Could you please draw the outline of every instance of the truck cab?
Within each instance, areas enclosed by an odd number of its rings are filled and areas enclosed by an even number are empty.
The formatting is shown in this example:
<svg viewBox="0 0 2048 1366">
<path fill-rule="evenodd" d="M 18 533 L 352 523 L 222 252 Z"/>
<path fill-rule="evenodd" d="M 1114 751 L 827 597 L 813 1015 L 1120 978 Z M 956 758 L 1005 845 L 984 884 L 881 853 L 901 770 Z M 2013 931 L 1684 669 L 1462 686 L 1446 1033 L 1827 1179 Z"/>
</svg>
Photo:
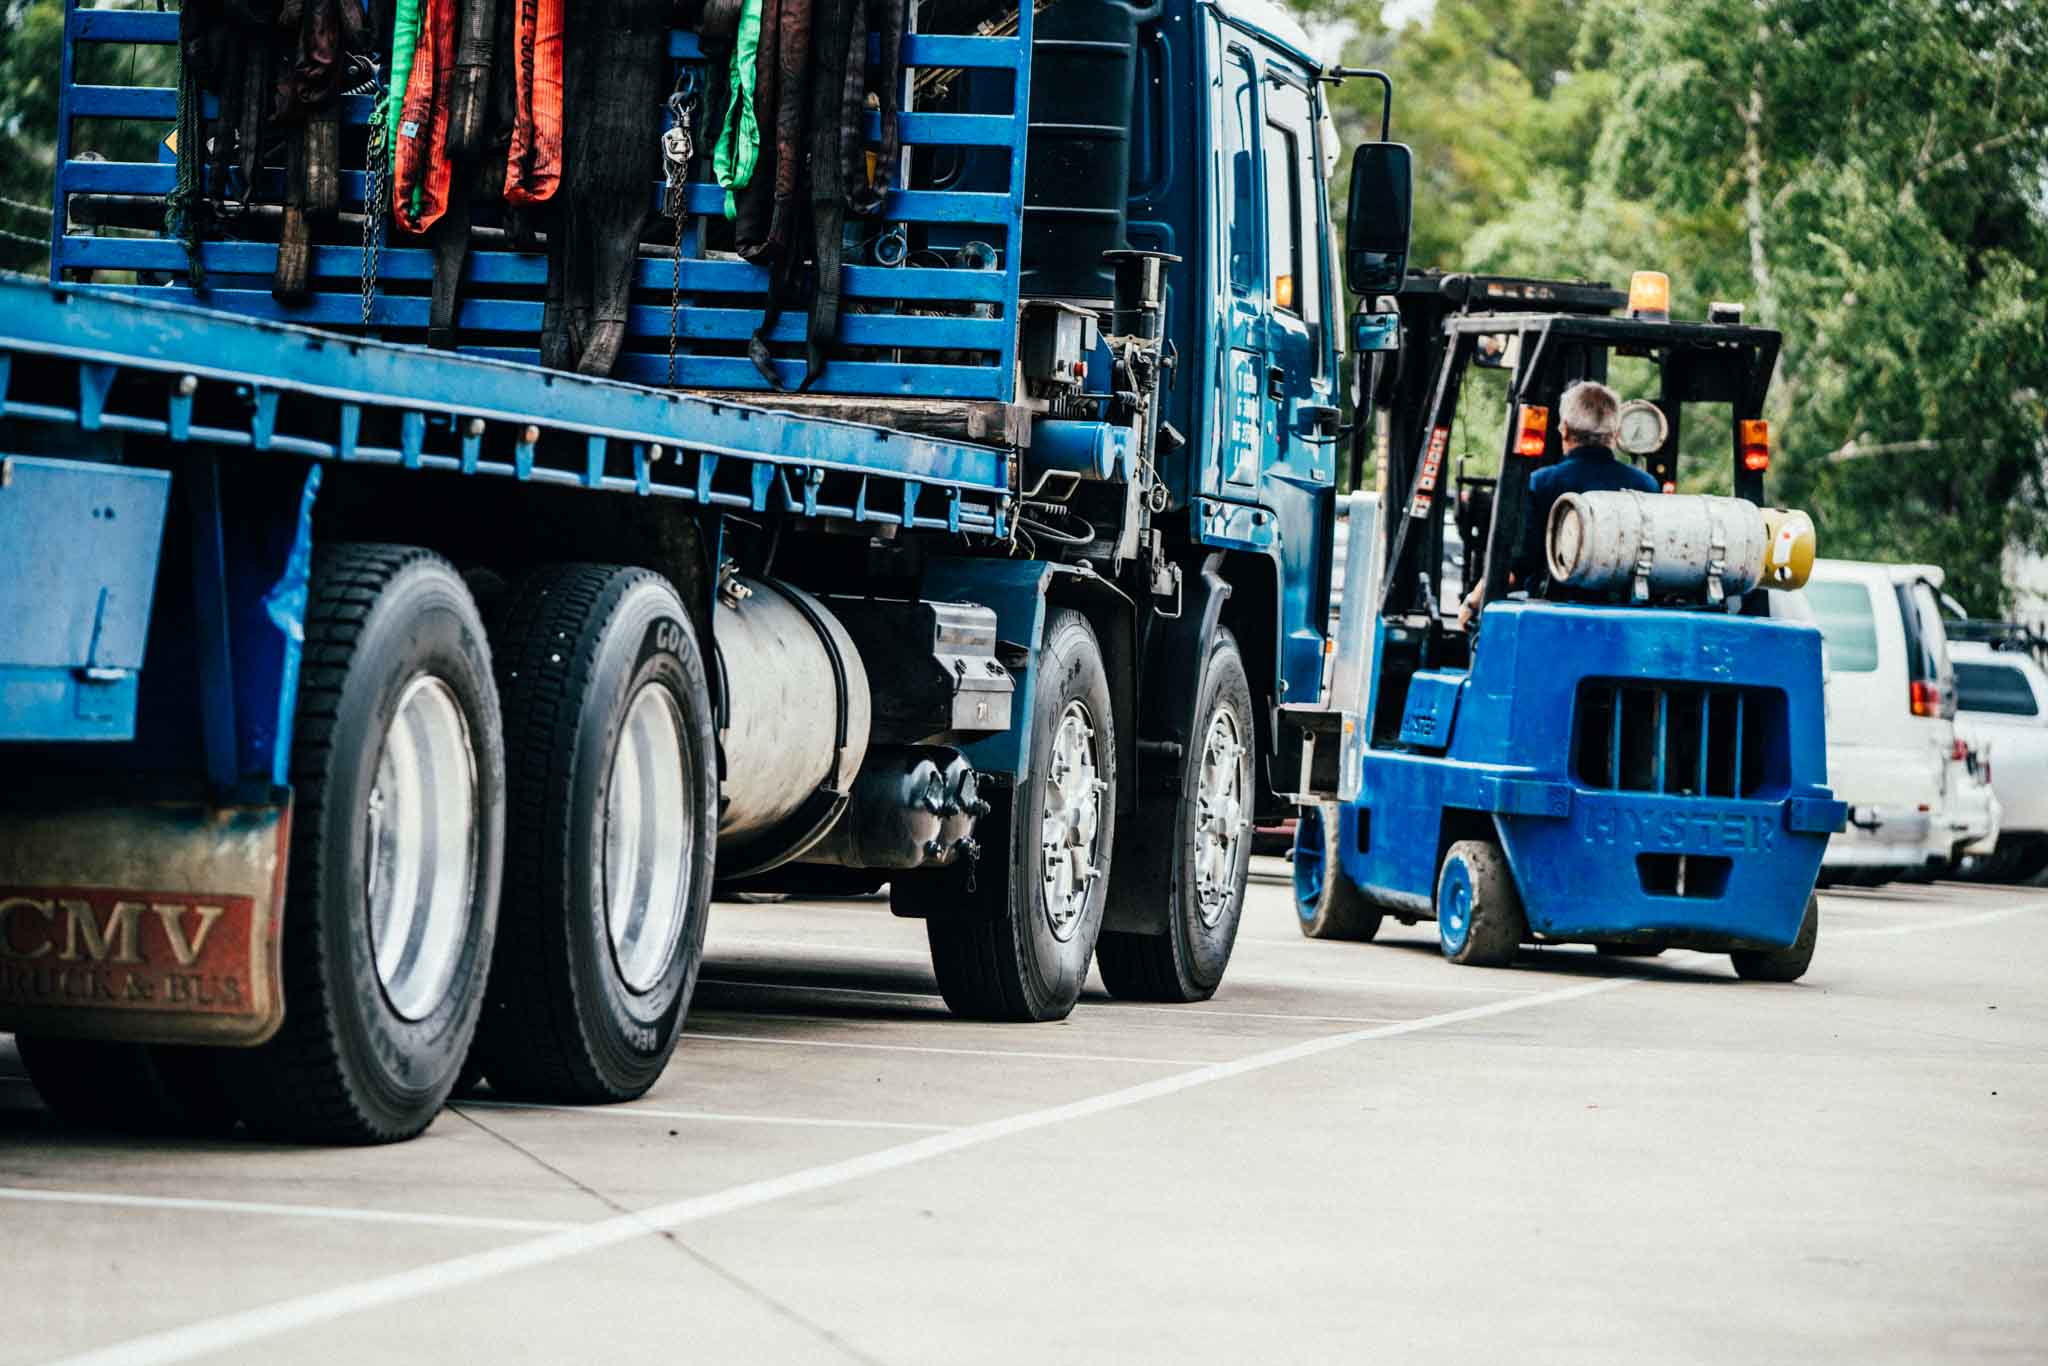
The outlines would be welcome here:
<svg viewBox="0 0 2048 1366">
<path fill-rule="evenodd" d="M 1343 618 L 1326 702 L 1292 713 L 1304 739 L 1304 785 L 1320 799 L 1298 828 L 1294 877 L 1304 933 L 1317 938 L 1372 938 L 1384 916 L 1437 922 L 1443 953 L 1454 962 L 1506 966 L 1523 943 L 1589 942 L 1615 953 L 1657 952 L 1673 944 L 1729 952 L 1742 975 L 1788 980 L 1805 971 L 1818 926 L 1813 890 L 1823 849 L 1844 814 L 1826 787 L 1821 634 L 1810 625 L 1770 619 L 1764 593 L 1802 583 L 1811 565 L 1811 527 L 1800 514 L 1760 508 L 1770 443 L 1760 410 L 1778 347 L 1777 334 L 1730 320 L 1682 323 L 1647 308 L 1616 318 L 1623 296 L 1585 283 L 1430 276 L 1400 296 L 1401 366 L 1383 382 L 1392 437 L 1375 503 L 1353 506 Z M 1610 381 L 1631 397 L 1621 407 L 1620 456 L 1640 459 L 1665 493 L 1567 493 L 1539 527 L 1528 514 L 1531 472 L 1561 456 L 1557 413 L 1565 390 L 1581 380 Z M 1675 493 L 1687 414 L 1719 409 L 1737 498 Z M 1440 574 L 1453 561 L 1471 576 L 1466 620 Z M 1489 471 L 1467 475 L 1476 439 L 1499 452 Z M 1490 402 L 1460 402 L 1462 390 L 1491 369 Z M 1445 537 L 1460 538 L 1463 554 L 1446 561 Z"/>
</svg>

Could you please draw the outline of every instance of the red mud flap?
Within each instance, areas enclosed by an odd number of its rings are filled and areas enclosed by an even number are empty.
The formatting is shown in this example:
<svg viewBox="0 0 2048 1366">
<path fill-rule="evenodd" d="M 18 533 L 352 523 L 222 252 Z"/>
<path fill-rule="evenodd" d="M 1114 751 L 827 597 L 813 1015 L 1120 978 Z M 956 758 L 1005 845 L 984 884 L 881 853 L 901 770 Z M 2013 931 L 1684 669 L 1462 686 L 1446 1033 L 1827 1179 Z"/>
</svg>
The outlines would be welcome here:
<svg viewBox="0 0 2048 1366">
<path fill-rule="evenodd" d="M 280 935 L 289 820 L 289 806 L 214 807 L 186 804 L 30 812 L 0 809 L 0 1029 L 142 1042 L 256 1045 L 268 1039 L 281 1024 Z"/>
</svg>

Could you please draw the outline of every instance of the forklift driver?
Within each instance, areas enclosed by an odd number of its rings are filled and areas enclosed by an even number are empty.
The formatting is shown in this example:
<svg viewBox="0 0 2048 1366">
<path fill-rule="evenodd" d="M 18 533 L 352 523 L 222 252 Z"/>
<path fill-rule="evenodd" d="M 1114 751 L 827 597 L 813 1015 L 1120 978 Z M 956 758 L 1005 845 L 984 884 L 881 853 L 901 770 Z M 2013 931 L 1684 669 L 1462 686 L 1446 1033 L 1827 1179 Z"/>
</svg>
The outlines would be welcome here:
<svg viewBox="0 0 2048 1366">
<path fill-rule="evenodd" d="M 1510 576 L 1510 582 L 1531 586 L 1544 578 L 1544 544 L 1550 513 L 1558 498 L 1565 494 L 1610 491 L 1661 492 L 1659 483 L 1648 471 L 1616 458 L 1613 448 L 1619 432 L 1620 398 L 1610 387 L 1595 381 L 1580 381 L 1565 391 L 1559 404 L 1560 440 L 1566 455 L 1557 463 L 1532 474 L 1528 484 L 1528 535 L 1521 537 L 1523 548 Z M 1484 587 L 1483 574 L 1459 607 L 1459 629 L 1468 629 L 1481 610 Z M 1554 585 L 1546 596 L 1558 601 L 1600 601 L 1598 597 Z"/>
</svg>

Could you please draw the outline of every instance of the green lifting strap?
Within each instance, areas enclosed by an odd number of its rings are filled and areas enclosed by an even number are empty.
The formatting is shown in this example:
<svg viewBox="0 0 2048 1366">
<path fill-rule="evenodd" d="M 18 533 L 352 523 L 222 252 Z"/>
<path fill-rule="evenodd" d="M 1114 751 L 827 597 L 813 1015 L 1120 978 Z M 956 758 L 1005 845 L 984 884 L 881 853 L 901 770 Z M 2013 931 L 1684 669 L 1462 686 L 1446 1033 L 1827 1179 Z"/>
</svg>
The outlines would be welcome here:
<svg viewBox="0 0 2048 1366">
<path fill-rule="evenodd" d="M 387 92 L 384 103 L 385 144 L 385 165 L 395 165 L 399 112 L 402 108 L 416 49 L 421 17 L 422 0 L 397 0 L 395 15 L 393 44 Z"/>
<path fill-rule="evenodd" d="M 718 184 L 725 188 L 724 214 L 728 220 L 736 217 L 735 191 L 749 184 L 758 161 L 760 133 L 755 111 L 754 91 L 761 22 L 761 0 L 744 0 L 730 66 L 730 94 L 725 125 L 719 132 L 713 151 L 713 173 Z"/>
</svg>

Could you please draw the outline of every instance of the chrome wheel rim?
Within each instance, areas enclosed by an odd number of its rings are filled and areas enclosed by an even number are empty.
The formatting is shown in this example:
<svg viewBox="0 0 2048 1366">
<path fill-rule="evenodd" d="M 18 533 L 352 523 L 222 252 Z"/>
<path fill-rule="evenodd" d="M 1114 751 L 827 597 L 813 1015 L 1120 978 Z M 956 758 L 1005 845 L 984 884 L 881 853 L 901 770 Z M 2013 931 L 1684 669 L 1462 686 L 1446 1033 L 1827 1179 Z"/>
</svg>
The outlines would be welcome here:
<svg viewBox="0 0 2048 1366">
<path fill-rule="evenodd" d="M 1088 708 L 1078 699 L 1069 702 L 1061 713 L 1049 757 L 1041 814 L 1042 898 L 1047 925 L 1058 940 L 1071 940 L 1083 916 L 1095 881 L 1100 875 L 1100 806 L 1108 784 L 1099 777 L 1095 731 Z"/>
<path fill-rule="evenodd" d="M 665 978 L 686 918 L 684 904 L 694 833 L 688 818 L 689 760 L 683 748 L 681 712 L 668 688 L 651 682 L 642 686 L 628 707 L 608 776 L 604 812 L 602 884 L 610 941 L 617 971 L 627 988 L 637 994 L 652 990 Z"/>
<path fill-rule="evenodd" d="M 440 678 L 423 674 L 406 684 L 384 737 L 367 805 L 368 831 L 367 909 L 373 958 L 380 984 L 392 1008 L 407 1020 L 424 1020 L 443 1003 L 461 961 L 477 873 L 477 765 L 468 723 L 453 690 Z"/>
<path fill-rule="evenodd" d="M 1198 915 L 1205 927 L 1214 929 L 1226 915 L 1235 896 L 1237 867 L 1246 835 L 1247 755 L 1235 713 L 1227 707 L 1219 707 L 1212 717 L 1204 742 L 1195 794 L 1194 865 Z"/>
</svg>

